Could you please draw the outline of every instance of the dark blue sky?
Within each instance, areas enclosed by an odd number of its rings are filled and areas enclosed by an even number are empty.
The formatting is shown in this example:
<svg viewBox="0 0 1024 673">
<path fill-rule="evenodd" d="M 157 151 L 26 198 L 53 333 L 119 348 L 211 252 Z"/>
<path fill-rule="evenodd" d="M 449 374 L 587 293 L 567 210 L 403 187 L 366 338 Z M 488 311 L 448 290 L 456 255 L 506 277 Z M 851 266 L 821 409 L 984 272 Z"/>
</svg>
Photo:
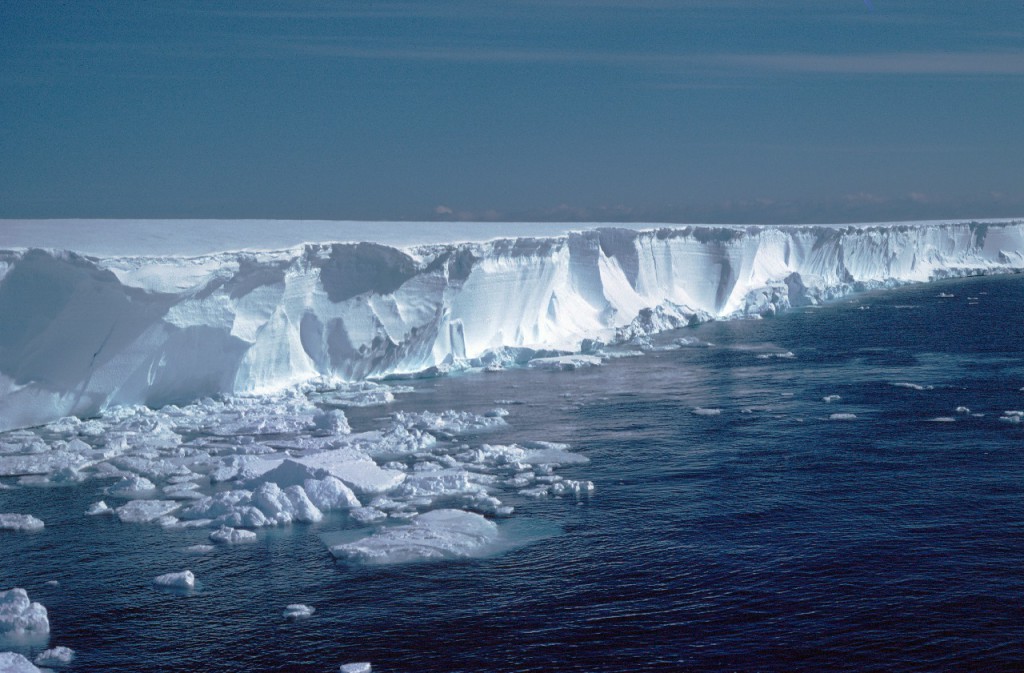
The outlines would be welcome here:
<svg viewBox="0 0 1024 673">
<path fill-rule="evenodd" d="M 344 2 L 56 2 L 5 0 L 0 9 L 0 217 L 251 217 L 353 219 L 509 219 L 785 222 L 1024 216 L 1024 5 L 1018 0 L 712 0 L 362 1 Z"/>
</svg>

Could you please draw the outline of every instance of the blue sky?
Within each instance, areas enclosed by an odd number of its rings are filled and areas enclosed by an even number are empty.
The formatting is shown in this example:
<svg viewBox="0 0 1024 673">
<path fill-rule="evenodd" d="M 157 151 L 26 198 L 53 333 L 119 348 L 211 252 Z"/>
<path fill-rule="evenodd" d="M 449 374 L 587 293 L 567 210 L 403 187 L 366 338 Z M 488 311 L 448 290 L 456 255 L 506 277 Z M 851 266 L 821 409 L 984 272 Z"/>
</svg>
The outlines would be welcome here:
<svg viewBox="0 0 1024 673">
<path fill-rule="evenodd" d="M 761 222 L 851 221 L 1024 215 L 1024 3 L 1016 1 L 826 0 L 506 0 L 295 2 L 56 2 L 5 0 L 0 9 L 0 217 L 204 217 Z"/>
</svg>

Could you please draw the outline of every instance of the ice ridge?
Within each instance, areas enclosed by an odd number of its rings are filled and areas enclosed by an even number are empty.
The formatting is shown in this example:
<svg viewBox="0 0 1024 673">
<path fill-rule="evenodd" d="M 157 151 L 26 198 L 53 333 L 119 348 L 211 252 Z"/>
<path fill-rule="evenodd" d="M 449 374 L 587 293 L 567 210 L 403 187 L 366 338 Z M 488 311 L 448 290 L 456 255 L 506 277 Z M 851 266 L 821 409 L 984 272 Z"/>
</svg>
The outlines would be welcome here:
<svg viewBox="0 0 1024 673">
<path fill-rule="evenodd" d="M 620 341 L 705 320 L 766 315 L 792 306 L 813 304 L 858 290 L 956 276 L 1024 270 L 1024 221 L 971 221 L 832 226 L 680 226 L 646 230 L 603 228 L 557 236 L 399 248 L 370 243 L 324 243 L 271 252 L 231 252 L 195 257 L 98 257 L 51 249 L 0 249 L 0 430 L 39 425 L 68 415 L 89 416 L 116 405 L 143 404 L 153 407 L 224 393 L 265 393 L 319 377 L 347 381 L 473 364 L 492 367 L 523 362 L 538 354 L 555 355 L 585 351 L 584 340 Z"/>
</svg>

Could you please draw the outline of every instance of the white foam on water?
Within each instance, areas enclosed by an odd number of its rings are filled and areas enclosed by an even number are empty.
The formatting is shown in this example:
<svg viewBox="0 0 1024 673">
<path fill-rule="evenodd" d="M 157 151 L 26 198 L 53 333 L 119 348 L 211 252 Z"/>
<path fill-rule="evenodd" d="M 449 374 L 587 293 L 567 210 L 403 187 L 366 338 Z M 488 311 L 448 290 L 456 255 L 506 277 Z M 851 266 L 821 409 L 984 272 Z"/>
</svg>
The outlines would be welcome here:
<svg viewBox="0 0 1024 673">
<path fill-rule="evenodd" d="M 893 382 L 889 384 L 895 387 L 905 388 L 917 391 L 933 390 L 934 386 L 928 385 L 924 385 L 908 382 Z"/>
<path fill-rule="evenodd" d="M 309 618 L 314 614 L 315 608 L 311 606 L 303 604 L 291 604 L 286 606 L 283 612 L 283 616 L 287 619 L 295 620 Z"/>
</svg>

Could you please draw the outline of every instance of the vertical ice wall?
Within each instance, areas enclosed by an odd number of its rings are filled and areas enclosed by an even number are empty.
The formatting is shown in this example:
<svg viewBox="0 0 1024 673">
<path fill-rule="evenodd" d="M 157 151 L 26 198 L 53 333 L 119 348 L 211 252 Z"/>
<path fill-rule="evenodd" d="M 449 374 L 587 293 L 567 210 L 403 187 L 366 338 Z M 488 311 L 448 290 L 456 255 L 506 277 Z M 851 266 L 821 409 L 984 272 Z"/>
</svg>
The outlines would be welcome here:
<svg viewBox="0 0 1024 673">
<path fill-rule="evenodd" d="M 37 424 L 68 414 L 87 415 L 112 404 L 162 404 L 225 392 L 260 392 L 321 376 L 355 379 L 392 372 L 413 372 L 505 348 L 577 350 L 582 338 L 610 338 L 708 319 L 768 313 L 793 304 L 814 302 L 861 288 L 974 273 L 1024 269 L 1024 222 L 993 223 L 916 223 L 880 226 L 682 227 L 642 231 L 608 228 L 545 239 L 528 238 L 399 249 L 369 243 L 312 245 L 273 253 L 227 253 L 196 258 L 93 258 L 66 251 L 32 250 L 0 251 L 0 429 Z"/>
</svg>

